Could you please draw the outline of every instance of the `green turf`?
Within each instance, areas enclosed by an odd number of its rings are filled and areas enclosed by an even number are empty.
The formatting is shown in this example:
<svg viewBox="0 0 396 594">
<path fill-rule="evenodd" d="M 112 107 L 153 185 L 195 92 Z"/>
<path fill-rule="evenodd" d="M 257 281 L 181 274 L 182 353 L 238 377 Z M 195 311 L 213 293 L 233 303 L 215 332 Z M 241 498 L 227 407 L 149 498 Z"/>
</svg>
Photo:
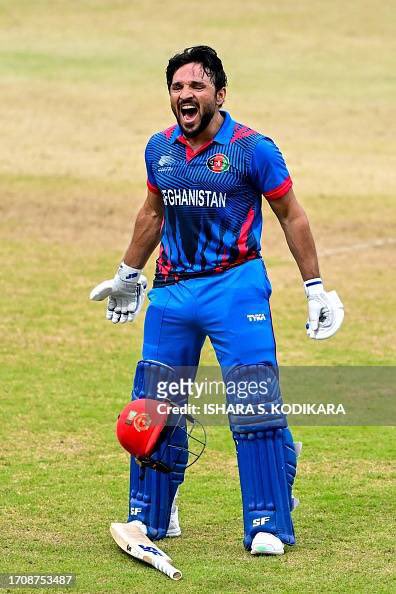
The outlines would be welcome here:
<svg viewBox="0 0 396 594">
<path fill-rule="evenodd" d="M 222 592 L 237 593 L 389 593 L 393 591 L 394 492 L 394 429 L 390 427 L 294 427 L 294 438 L 305 442 L 295 491 L 302 503 L 294 514 L 298 545 L 281 558 L 252 558 L 242 547 L 241 505 L 233 444 L 227 427 L 208 427 L 208 452 L 189 473 L 180 496 L 183 537 L 163 544 L 185 576 L 179 584 L 125 556 L 110 539 L 109 522 L 126 520 L 129 461 L 114 438 L 116 416 L 127 400 L 142 340 L 143 314 L 133 326 L 119 328 L 105 322 L 102 304 L 88 303 L 91 286 L 112 275 L 128 240 L 132 219 L 145 194 L 144 146 L 151 133 L 172 123 L 163 77 L 166 61 L 175 50 L 198 42 L 214 44 L 222 55 L 231 82 L 226 105 L 235 117 L 275 137 L 286 154 L 298 194 L 310 215 L 321 256 L 321 268 L 328 287 L 338 290 L 347 308 L 344 329 L 332 341 L 317 345 L 304 336 L 306 306 L 298 273 L 290 258 L 280 228 L 265 205 L 264 250 L 274 288 L 272 306 L 281 365 L 395 365 L 394 291 L 394 242 L 375 248 L 373 239 L 394 240 L 395 139 L 390 125 L 394 118 L 392 3 L 375 6 L 368 2 L 322 4 L 319 0 L 264 2 L 256 0 L 191 3 L 84 0 L 17 0 L 0 2 L 1 145 L 0 156 L 1 343 L 0 474 L 0 572 L 75 572 L 80 593 Z M 203 364 L 214 364 L 214 353 L 205 344 Z"/>
</svg>

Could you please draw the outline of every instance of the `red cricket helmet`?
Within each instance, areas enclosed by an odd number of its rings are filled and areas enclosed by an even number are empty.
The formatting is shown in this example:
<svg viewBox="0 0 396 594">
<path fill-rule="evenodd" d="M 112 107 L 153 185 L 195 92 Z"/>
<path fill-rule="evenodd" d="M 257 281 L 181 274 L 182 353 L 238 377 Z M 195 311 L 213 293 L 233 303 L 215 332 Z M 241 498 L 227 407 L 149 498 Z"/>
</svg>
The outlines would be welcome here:
<svg viewBox="0 0 396 594">
<path fill-rule="evenodd" d="M 130 401 L 124 408 L 117 419 L 116 433 L 121 446 L 131 454 L 141 466 L 148 466 L 156 470 L 167 473 L 172 471 L 179 458 L 172 456 L 172 466 L 169 465 L 169 447 L 173 450 L 174 455 L 178 453 L 187 461 L 189 454 L 193 456 L 193 461 L 188 466 L 195 462 L 201 455 L 206 445 L 206 437 L 205 430 L 201 423 L 190 415 L 174 414 L 171 409 L 175 404 L 166 399 L 160 401 L 148 398 L 144 398 Z M 188 447 L 188 437 L 201 445 L 198 453 L 191 451 Z M 193 429 L 197 424 L 201 430 L 202 440 L 191 435 Z M 173 444 L 172 436 L 176 432 L 182 432 L 184 436 L 180 443 L 180 434 L 177 445 Z"/>
</svg>

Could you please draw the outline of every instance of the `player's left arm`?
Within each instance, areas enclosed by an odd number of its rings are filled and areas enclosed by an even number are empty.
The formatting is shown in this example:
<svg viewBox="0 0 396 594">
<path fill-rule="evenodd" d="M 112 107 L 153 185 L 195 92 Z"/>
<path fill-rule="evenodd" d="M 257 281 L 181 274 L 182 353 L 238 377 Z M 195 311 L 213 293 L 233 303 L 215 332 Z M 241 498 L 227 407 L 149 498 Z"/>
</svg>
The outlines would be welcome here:
<svg viewBox="0 0 396 594">
<path fill-rule="evenodd" d="M 297 200 L 292 188 L 282 197 L 268 202 L 277 217 L 285 234 L 286 240 L 293 256 L 298 266 L 304 281 L 320 277 L 318 259 L 314 240 L 312 234 L 307 216 L 302 206 Z"/>
<path fill-rule="evenodd" d="M 305 290 L 308 300 L 308 312 L 307 333 L 309 337 L 318 339 L 331 337 L 339 328 L 343 320 L 343 306 L 335 291 L 329 293 L 325 292 L 320 276 L 318 260 L 315 244 L 307 216 L 303 208 L 296 198 L 292 188 L 290 188 L 285 195 L 274 200 L 269 200 L 269 204 L 277 217 L 285 234 L 286 240 L 290 250 L 300 270 L 304 283 Z"/>
</svg>

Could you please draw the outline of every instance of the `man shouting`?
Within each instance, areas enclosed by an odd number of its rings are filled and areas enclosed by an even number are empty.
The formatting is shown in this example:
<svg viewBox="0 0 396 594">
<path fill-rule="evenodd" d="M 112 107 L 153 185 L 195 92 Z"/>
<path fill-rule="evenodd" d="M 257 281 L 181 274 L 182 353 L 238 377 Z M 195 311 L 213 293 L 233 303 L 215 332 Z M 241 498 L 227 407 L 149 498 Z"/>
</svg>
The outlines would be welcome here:
<svg viewBox="0 0 396 594">
<path fill-rule="evenodd" d="M 137 216 L 132 239 L 114 279 L 106 291 L 94 289 L 92 299 L 108 298 L 107 318 L 114 323 L 123 323 L 134 318 L 140 306 L 143 294 L 141 272 L 153 251 L 161 244 L 145 322 L 142 360 L 137 364 L 132 399 L 156 398 L 155 382 L 174 380 L 182 367 L 195 375 L 204 341 L 208 335 L 215 351 L 226 384 L 258 385 L 269 377 L 276 380 L 270 392 L 244 395 L 244 404 L 251 404 L 257 414 L 228 416 L 236 447 L 243 505 L 245 547 L 254 554 L 283 554 L 285 544 L 294 545 L 295 537 L 291 514 L 294 504 L 292 489 L 296 471 L 297 450 L 283 413 L 271 413 L 271 406 L 280 403 L 275 342 L 269 303 L 271 287 L 261 253 L 262 195 L 267 200 L 282 226 L 287 242 L 301 273 L 308 302 L 307 333 L 312 338 L 328 337 L 337 330 L 342 321 L 342 303 L 325 292 L 320 276 L 316 251 L 306 214 L 294 195 L 291 178 L 280 150 L 270 138 L 236 121 L 222 108 L 226 97 L 227 78 L 217 53 L 206 45 L 186 49 L 170 59 L 166 72 L 171 107 L 177 123 L 151 137 L 146 147 L 147 197 Z M 142 469 L 132 458 L 129 509 L 129 520 L 142 522 L 149 537 L 155 540 L 180 533 L 174 500 L 178 487 L 184 479 L 185 461 L 166 474 L 148 468 Z M 229 404 L 238 402 L 237 390 L 226 394 Z"/>
</svg>

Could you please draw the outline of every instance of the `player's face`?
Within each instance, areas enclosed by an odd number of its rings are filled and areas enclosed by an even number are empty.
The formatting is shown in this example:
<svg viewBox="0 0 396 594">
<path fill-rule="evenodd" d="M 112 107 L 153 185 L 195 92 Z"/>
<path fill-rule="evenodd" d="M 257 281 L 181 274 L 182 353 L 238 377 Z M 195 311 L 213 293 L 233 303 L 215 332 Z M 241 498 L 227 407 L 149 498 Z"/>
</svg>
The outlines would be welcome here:
<svg viewBox="0 0 396 594">
<path fill-rule="evenodd" d="M 181 67 L 175 72 L 170 89 L 170 95 L 171 107 L 181 129 L 186 137 L 192 138 L 198 136 L 210 123 L 213 117 L 223 103 L 225 98 L 225 89 L 216 92 L 215 86 L 203 69 L 201 64 L 195 63 L 190 63 Z"/>
</svg>

